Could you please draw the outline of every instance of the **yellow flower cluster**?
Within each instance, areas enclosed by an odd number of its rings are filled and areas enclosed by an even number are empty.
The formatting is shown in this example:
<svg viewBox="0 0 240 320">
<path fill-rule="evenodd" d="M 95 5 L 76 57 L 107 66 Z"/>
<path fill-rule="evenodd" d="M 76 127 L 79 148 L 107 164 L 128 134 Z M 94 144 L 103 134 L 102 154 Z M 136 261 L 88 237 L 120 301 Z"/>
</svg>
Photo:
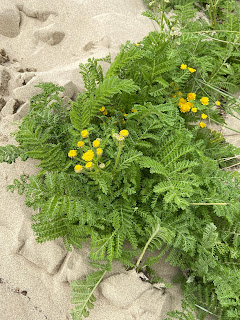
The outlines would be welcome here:
<svg viewBox="0 0 240 320">
<path fill-rule="evenodd" d="M 104 106 L 100 108 L 99 111 L 101 111 L 103 115 L 107 115 L 108 113 L 108 112 Z"/>
<path fill-rule="evenodd" d="M 82 155 L 82 159 L 85 161 L 92 161 L 94 157 L 94 152 L 91 150 L 89 150 Z"/>
<path fill-rule="evenodd" d="M 97 159 L 93 162 L 94 157 L 95 159 L 95 154 L 98 157 L 102 156 L 103 150 L 101 147 L 100 149 L 101 139 L 98 138 L 93 141 L 91 147 L 91 143 L 89 139 L 88 138 L 87 143 L 90 148 L 89 150 L 85 151 L 85 146 L 86 144 L 85 142 L 81 140 L 77 142 L 77 146 L 82 149 L 86 152 L 83 153 L 81 159 L 87 162 L 85 166 L 86 169 L 89 170 L 95 167 L 95 161 L 97 166 L 98 159 L 100 158 L 96 158 Z M 78 150 L 70 150 L 67 155 L 71 158 L 76 158 L 78 154 Z M 83 171 L 83 166 L 80 164 L 76 164 L 74 167 L 74 172 L 79 173 Z M 83 139 L 87 138 L 89 135 L 89 131 L 85 129 L 81 131 L 81 136 Z M 99 168 L 103 169 L 105 166 L 104 162 L 103 164 L 102 162 L 100 166 L 99 164 Z M 95 153 L 94 151 L 92 148 L 92 145 L 95 149 Z"/>
<path fill-rule="evenodd" d="M 125 129 L 124 129 L 120 131 L 118 135 L 118 133 L 114 133 L 113 136 L 117 141 L 122 141 L 129 135 L 129 131 Z"/>
<path fill-rule="evenodd" d="M 193 108 L 193 103 L 183 98 L 180 98 L 180 100 L 178 104 L 179 108 L 180 106 L 180 111 L 183 113 L 185 113 L 189 111 Z M 196 94 L 193 93 L 189 93 L 194 95 Z M 189 98 L 188 100 L 190 100 Z M 189 97 L 189 94 L 188 95 Z"/>
<path fill-rule="evenodd" d="M 181 64 L 180 69 L 184 70 L 188 69 L 190 73 L 192 73 L 196 72 L 196 69 L 189 67 L 188 68 L 186 64 Z"/>
</svg>

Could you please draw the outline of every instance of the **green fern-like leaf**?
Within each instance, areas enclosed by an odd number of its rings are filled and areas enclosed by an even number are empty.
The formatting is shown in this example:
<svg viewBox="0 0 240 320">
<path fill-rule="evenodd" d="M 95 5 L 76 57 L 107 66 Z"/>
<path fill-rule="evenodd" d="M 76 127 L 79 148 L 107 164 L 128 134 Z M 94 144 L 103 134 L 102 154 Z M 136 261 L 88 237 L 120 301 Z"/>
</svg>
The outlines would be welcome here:
<svg viewBox="0 0 240 320">
<path fill-rule="evenodd" d="M 1 146 L 0 149 L 0 162 L 6 162 L 10 164 L 10 163 L 15 162 L 16 159 L 21 155 L 23 151 L 18 147 L 14 145 L 8 145 L 6 146 Z"/>
<path fill-rule="evenodd" d="M 89 274 L 85 280 L 72 281 L 70 285 L 72 290 L 71 293 L 72 298 L 71 299 L 71 303 L 73 304 L 77 304 L 77 306 L 72 310 L 71 311 L 71 315 L 73 319 L 74 320 L 80 320 L 89 316 L 90 310 L 93 309 L 94 305 L 93 304 L 96 300 L 94 293 L 95 290 L 102 280 L 107 271 L 107 269 L 103 269 L 103 270 L 96 271 Z"/>
</svg>

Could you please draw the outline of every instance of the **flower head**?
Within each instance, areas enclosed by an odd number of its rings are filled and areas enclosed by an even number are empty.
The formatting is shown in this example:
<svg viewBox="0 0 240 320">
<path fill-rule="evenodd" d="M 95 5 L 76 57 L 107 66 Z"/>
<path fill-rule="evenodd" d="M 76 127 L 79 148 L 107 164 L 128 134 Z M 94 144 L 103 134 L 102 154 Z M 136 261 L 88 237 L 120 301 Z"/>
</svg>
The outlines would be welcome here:
<svg viewBox="0 0 240 320">
<path fill-rule="evenodd" d="M 74 168 L 74 170 L 76 173 L 80 173 L 83 169 L 84 168 L 80 165 L 76 165 Z"/>
<path fill-rule="evenodd" d="M 185 113 L 189 111 L 193 105 L 192 103 L 188 102 L 186 103 L 181 105 L 180 107 L 180 111 L 183 113 Z"/>
<path fill-rule="evenodd" d="M 199 122 L 201 123 L 199 124 L 201 128 L 203 128 L 207 125 L 203 122 Z"/>
<path fill-rule="evenodd" d="M 125 138 L 125 137 L 121 135 L 117 135 L 119 136 L 115 138 L 119 141 L 123 141 Z"/>
<path fill-rule="evenodd" d="M 202 97 L 200 100 L 203 105 L 208 105 L 209 103 L 209 98 L 207 97 Z"/>
<path fill-rule="evenodd" d="M 120 131 L 120 135 L 124 137 L 124 138 L 128 136 L 129 135 L 129 131 L 125 129 Z"/>
<path fill-rule="evenodd" d="M 93 146 L 94 148 L 98 148 L 100 145 L 100 141 L 101 140 L 97 139 L 93 141 Z"/>
<path fill-rule="evenodd" d="M 125 117 L 129 114 L 127 114 L 125 112 L 124 117 Z"/>
<path fill-rule="evenodd" d="M 202 119 L 206 119 L 208 116 L 206 114 L 202 113 L 201 116 Z"/>
<path fill-rule="evenodd" d="M 99 111 L 104 112 L 105 111 L 105 107 L 104 106 L 100 108 Z"/>
<path fill-rule="evenodd" d="M 78 141 L 77 145 L 80 149 L 81 148 L 86 144 L 82 141 Z"/>
<path fill-rule="evenodd" d="M 187 102 L 184 98 L 180 98 L 178 106 L 180 107 Z"/>
<path fill-rule="evenodd" d="M 71 150 L 68 152 L 68 156 L 71 158 L 73 158 L 77 156 L 77 150 Z"/>
<path fill-rule="evenodd" d="M 82 131 L 81 132 L 81 136 L 84 138 L 88 137 L 88 133 L 89 135 L 88 130 L 84 130 Z"/>
<path fill-rule="evenodd" d="M 138 46 L 141 44 L 137 43 L 134 45 Z"/>
<path fill-rule="evenodd" d="M 196 96 L 196 94 L 194 93 L 188 93 L 187 98 L 187 100 L 191 100 L 189 101 L 195 100 Z"/>
<path fill-rule="evenodd" d="M 190 110 L 194 113 L 198 112 L 197 111 L 197 108 L 195 107 L 194 107 Z"/>
<path fill-rule="evenodd" d="M 193 73 L 196 72 L 196 69 L 188 67 L 190 68 L 187 69 L 191 72 L 189 73 Z"/>
<path fill-rule="evenodd" d="M 187 65 L 185 64 L 181 64 L 180 69 L 184 70 L 187 69 Z"/>
<path fill-rule="evenodd" d="M 103 151 L 101 148 L 98 148 L 97 147 L 96 152 L 98 156 L 102 155 Z"/>
<path fill-rule="evenodd" d="M 130 110 L 135 113 L 136 112 L 138 111 L 135 109 Z"/>
<path fill-rule="evenodd" d="M 109 112 L 105 109 L 102 113 L 103 115 L 107 115 L 108 113 Z"/>
<path fill-rule="evenodd" d="M 102 164 L 99 164 L 99 168 L 104 169 L 105 168 L 105 164 L 104 163 L 100 163 Z"/>
<path fill-rule="evenodd" d="M 94 152 L 91 150 L 89 150 L 83 154 L 82 159 L 86 161 L 91 161 L 94 157 Z"/>
<path fill-rule="evenodd" d="M 87 162 L 85 166 L 87 170 L 88 169 L 92 169 L 94 165 L 93 162 Z"/>
<path fill-rule="evenodd" d="M 221 106 L 219 105 L 221 104 L 220 101 L 216 101 L 215 103 L 217 106 Z"/>
</svg>

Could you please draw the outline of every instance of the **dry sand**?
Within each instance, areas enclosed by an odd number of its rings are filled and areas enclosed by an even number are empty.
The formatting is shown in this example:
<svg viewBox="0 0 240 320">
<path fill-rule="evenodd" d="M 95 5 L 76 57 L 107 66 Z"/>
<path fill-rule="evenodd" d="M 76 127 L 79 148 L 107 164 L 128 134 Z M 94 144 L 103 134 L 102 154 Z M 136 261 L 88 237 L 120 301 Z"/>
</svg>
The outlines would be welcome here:
<svg viewBox="0 0 240 320">
<path fill-rule="evenodd" d="M 117 53 L 121 44 L 128 40 L 136 43 L 156 27 L 151 22 L 140 14 L 145 10 L 142 0 L 24 0 L 0 0 L 0 51 L 0 73 L 0 144 L 16 143 L 9 134 L 17 128 L 11 122 L 19 120 L 26 114 L 29 106 L 28 99 L 40 90 L 33 86 L 40 82 L 53 82 L 66 88 L 65 97 L 75 99 L 78 92 L 84 89 L 79 72 L 79 63 L 86 62 L 89 57 L 104 57 L 111 52 L 113 58 Z M 0 320 L 62 320 L 71 319 L 69 312 L 72 307 L 70 303 L 70 282 L 85 276 L 90 270 L 87 260 L 89 249 L 87 245 L 81 250 L 66 251 L 61 239 L 40 244 L 35 242 L 30 219 L 33 211 L 25 206 L 24 197 L 6 192 L 6 186 L 22 173 L 29 174 L 37 173 L 36 161 L 30 160 L 23 162 L 19 160 L 11 165 L 1 164 L 0 179 L 1 196 L 0 223 Z M 88 320 L 156 320 L 163 319 L 167 311 L 180 307 L 181 292 L 178 286 L 166 290 L 166 294 L 147 283 L 142 281 L 134 271 L 127 272 L 120 264 L 116 263 L 111 274 L 105 278 L 96 293 L 98 300 Z M 161 261 L 154 269 L 169 283 L 178 270 Z M 239 135 L 226 132 L 233 141 L 240 144 Z"/>
</svg>

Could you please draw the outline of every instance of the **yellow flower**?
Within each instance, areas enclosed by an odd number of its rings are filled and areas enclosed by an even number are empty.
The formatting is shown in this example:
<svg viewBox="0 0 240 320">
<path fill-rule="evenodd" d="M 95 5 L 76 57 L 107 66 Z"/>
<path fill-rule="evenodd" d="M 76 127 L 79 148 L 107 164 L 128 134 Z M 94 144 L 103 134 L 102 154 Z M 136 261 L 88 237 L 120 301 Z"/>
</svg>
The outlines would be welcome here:
<svg viewBox="0 0 240 320">
<path fill-rule="evenodd" d="M 138 46 L 141 44 L 137 43 L 134 45 Z"/>
<path fill-rule="evenodd" d="M 73 158 L 77 156 L 77 151 L 75 150 L 71 150 L 68 152 L 68 156 L 71 158 Z"/>
<path fill-rule="evenodd" d="M 187 65 L 185 64 L 181 64 L 180 68 L 183 70 L 187 69 Z"/>
<path fill-rule="evenodd" d="M 83 169 L 84 168 L 80 165 L 76 165 L 74 168 L 75 172 L 78 173 L 82 171 Z"/>
<path fill-rule="evenodd" d="M 207 115 L 203 113 L 201 116 L 202 119 L 206 119 L 208 116 Z"/>
<path fill-rule="evenodd" d="M 104 112 L 105 111 L 105 107 L 104 106 L 100 108 L 99 111 Z"/>
<path fill-rule="evenodd" d="M 83 147 L 85 143 L 82 141 L 78 141 L 77 145 L 80 149 L 81 148 Z"/>
<path fill-rule="evenodd" d="M 197 111 L 197 108 L 195 107 L 194 107 L 190 110 L 194 113 L 198 112 Z"/>
<path fill-rule="evenodd" d="M 219 105 L 221 104 L 220 101 L 216 101 L 215 103 L 217 106 L 221 106 Z"/>
<path fill-rule="evenodd" d="M 188 70 L 192 73 L 196 72 L 196 69 L 192 68 L 189 67 Z"/>
<path fill-rule="evenodd" d="M 125 129 L 120 131 L 120 135 L 124 137 L 124 138 L 128 136 L 129 135 L 129 131 Z"/>
<path fill-rule="evenodd" d="M 194 93 L 188 93 L 187 98 L 187 100 L 195 100 L 196 96 L 196 94 Z"/>
<path fill-rule="evenodd" d="M 107 115 L 108 113 L 109 112 L 105 109 L 102 113 L 103 115 Z"/>
<path fill-rule="evenodd" d="M 101 148 L 98 148 L 97 147 L 96 152 L 98 156 L 102 155 L 103 151 Z"/>
<path fill-rule="evenodd" d="M 94 148 L 98 148 L 100 145 L 100 140 L 97 139 L 93 141 L 93 146 Z"/>
<path fill-rule="evenodd" d="M 180 98 L 180 100 L 178 106 L 180 107 L 187 102 L 184 98 Z"/>
<path fill-rule="evenodd" d="M 125 117 L 129 114 L 124 114 L 124 118 Z"/>
<path fill-rule="evenodd" d="M 209 103 L 209 98 L 205 97 L 202 97 L 200 100 L 203 105 L 208 105 Z"/>
<path fill-rule="evenodd" d="M 86 169 L 89 169 L 93 168 L 94 165 L 93 162 L 87 162 L 86 166 L 85 164 Z"/>
<path fill-rule="evenodd" d="M 199 122 L 201 123 L 199 124 L 201 128 L 203 128 L 207 125 L 203 122 Z"/>
<path fill-rule="evenodd" d="M 186 103 L 181 105 L 180 110 L 182 113 L 188 112 L 191 108 L 193 104 L 188 102 Z"/>
<path fill-rule="evenodd" d="M 89 150 L 83 154 L 82 159 L 86 161 L 91 161 L 94 157 L 94 152 L 91 150 Z"/>
<path fill-rule="evenodd" d="M 136 112 L 138 111 L 135 109 L 130 110 L 135 113 Z"/>
<path fill-rule="evenodd" d="M 84 138 L 88 137 L 88 133 L 89 135 L 88 130 L 84 130 L 82 131 L 81 132 L 81 136 Z"/>
</svg>

